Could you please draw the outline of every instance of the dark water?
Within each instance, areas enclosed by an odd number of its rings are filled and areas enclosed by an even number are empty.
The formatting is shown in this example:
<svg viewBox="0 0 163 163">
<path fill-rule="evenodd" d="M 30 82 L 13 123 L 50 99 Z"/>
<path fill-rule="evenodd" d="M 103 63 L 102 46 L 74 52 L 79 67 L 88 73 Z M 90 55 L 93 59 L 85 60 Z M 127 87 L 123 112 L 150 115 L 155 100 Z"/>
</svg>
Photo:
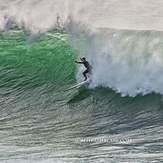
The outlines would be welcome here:
<svg viewBox="0 0 163 163">
<path fill-rule="evenodd" d="M 123 162 L 162 162 L 163 148 L 163 110 L 162 95 L 150 92 L 145 95 L 139 94 L 133 97 L 128 96 L 122 97 L 122 93 L 117 93 L 116 89 L 98 85 L 93 87 L 88 84 L 76 89 L 65 92 L 63 90 L 77 83 L 78 76 L 83 78 L 81 73 L 74 61 L 78 59 L 80 55 L 78 50 L 71 46 L 66 40 L 66 34 L 56 31 L 50 32 L 43 36 L 37 41 L 31 42 L 28 35 L 20 30 L 11 30 L 9 35 L 0 34 L 0 130 L 0 162 L 10 163 L 13 162 L 43 162 L 47 163 L 52 162 L 63 163 L 67 162 L 80 163 L 86 162 L 90 163 Z"/>
</svg>

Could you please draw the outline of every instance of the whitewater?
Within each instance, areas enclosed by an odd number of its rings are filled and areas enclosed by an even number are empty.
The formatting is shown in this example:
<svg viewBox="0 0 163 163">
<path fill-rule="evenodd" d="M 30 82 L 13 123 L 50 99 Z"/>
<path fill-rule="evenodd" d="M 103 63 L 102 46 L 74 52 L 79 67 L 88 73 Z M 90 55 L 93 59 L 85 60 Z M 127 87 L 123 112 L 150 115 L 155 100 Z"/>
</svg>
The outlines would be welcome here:
<svg viewBox="0 0 163 163">
<path fill-rule="evenodd" d="M 163 124 L 162 120 L 163 116 L 163 89 L 162 85 L 163 81 L 163 2 L 160 0 L 155 1 L 149 0 L 122 0 L 89 0 L 85 1 L 81 0 L 76 1 L 70 0 L 0 0 L 0 121 L 0 162 L 5 163 L 22 163 L 35 162 L 48 163 L 55 162 L 59 163 L 76 162 L 80 163 L 133 162 L 162 162 L 163 146 Z M 85 69 L 83 65 L 78 65 L 74 62 L 82 57 L 86 57 L 89 62 L 93 67 L 92 74 L 89 74 L 90 82 L 84 85 L 79 88 L 64 92 L 64 90 L 76 84 L 81 82 L 84 78 L 82 74 Z"/>
</svg>

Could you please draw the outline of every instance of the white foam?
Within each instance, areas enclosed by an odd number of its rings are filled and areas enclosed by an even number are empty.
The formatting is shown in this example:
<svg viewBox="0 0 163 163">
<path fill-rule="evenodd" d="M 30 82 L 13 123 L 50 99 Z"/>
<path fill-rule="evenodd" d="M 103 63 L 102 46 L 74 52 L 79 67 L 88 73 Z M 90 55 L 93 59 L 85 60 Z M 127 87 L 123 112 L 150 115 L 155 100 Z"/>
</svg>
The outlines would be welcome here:
<svg viewBox="0 0 163 163">
<path fill-rule="evenodd" d="M 135 96 L 138 94 L 144 95 L 153 92 L 163 94 L 163 89 L 162 85 L 163 81 L 163 67 L 162 38 L 162 32 L 138 31 L 130 31 L 118 30 L 104 29 L 106 30 L 101 30 L 94 35 L 94 37 L 90 36 L 92 39 L 91 46 L 86 57 L 87 57 L 93 67 L 93 74 L 91 78 L 92 80 L 90 87 L 93 88 L 97 86 L 109 87 L 119 93 L 123 96 L 129 95 L 130 96 Z M 83 68 L 80 68 L 77 75 L 78 80 L 81 74 L 82 74 Z"/>
</svg>

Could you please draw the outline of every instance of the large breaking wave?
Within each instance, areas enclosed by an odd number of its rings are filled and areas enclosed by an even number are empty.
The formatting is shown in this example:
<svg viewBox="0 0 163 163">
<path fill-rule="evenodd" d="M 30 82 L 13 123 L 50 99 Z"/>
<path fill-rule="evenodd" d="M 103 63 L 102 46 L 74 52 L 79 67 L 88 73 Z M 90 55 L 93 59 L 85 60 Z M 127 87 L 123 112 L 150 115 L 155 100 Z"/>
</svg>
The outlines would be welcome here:
<svg viewBox="0 0 163 163">
<path fill-rule="evenodd" d="M 85 3 L 79 0 L 78 5 L 72 1 L 29 1 L 20 1 L 7 1 L 1 4 L 1 12 L 0 27 L 2 32 L 6 34 L 10 28 L 18 27 L 30 35 L 28 40 L 38 41 L 38 39 L 48 32 L 55 28 L 66 31 L 66 41 L 78 51 L 76 58 L 83 56 L 87 57 L 93 67 L 93 74 L 91 77 L 92 81 L 89 87 L 92 88 L 99 86 L 108 87 L 124 95 L 134 96 L 138 94 L 147 94 L 153 92 L 163 94 L 162 81 L 163 83 L 162 48 L 162 37 L 163 33 L 158 31 L 159 27 L 154 30 L 139 30 L 148 27 L 149 21 L 144 26 L 138 19 L 137 22 L 141 24 L 141 28 L 136 29 L 134 25 L 134 30 L 124 29 L 116 29 L 119 28 L 123 28 L 127 27 L 132 28 L 127 21 L 124 22 L 125 26 L 124 27 L 120 26 L 121 21 L 117 24 L 111 23 L 110 18 L 111 12 L 114 8 L 112 0 L 104 5 L 104 3 L 96 2 L 102 7 L 97 10 L 95 15 L 94 9 L 96 8 L 92 0 Z M 76 77 L 78 81 L 81 80 L 82 76 L 83 67 L 79 67 Z M 123 16 L 118 15 L 120 21 L 127 12 L 120 7 Z M 110 13 L 108 15 L 108 11 L 102 12 L 104 8 L 109 9 Z M 98 19 L 98 14 L 101 14 L 102 20 Z M 94 14 L 94 18 L 90 17 Z M 117 13 L 112 14 L 113 15 Z"/>
</svg>

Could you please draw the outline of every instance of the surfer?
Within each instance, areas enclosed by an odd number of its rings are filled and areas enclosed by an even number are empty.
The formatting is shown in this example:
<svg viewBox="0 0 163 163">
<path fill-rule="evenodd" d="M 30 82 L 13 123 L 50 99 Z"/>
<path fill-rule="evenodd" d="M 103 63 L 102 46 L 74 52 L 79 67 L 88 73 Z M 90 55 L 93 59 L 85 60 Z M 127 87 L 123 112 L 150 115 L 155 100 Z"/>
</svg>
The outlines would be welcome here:
<svg viewBox="0 0 163 163">
<path fill-rule="evenodd" d="M 84 81 L 88 80 L 87 79 L 86 73 L 90 73 L 89 72 L 91 73 L 92 67 L 89 63 L 88 60 L 87 62 L 85 57 L 81 58 L 80 58 L 82 62 L 74 61 L 79 64 L 85 64 L 83 65 L 87 68 L 83 73 L 84 77 L 85 77 Z"/>
</svg>

